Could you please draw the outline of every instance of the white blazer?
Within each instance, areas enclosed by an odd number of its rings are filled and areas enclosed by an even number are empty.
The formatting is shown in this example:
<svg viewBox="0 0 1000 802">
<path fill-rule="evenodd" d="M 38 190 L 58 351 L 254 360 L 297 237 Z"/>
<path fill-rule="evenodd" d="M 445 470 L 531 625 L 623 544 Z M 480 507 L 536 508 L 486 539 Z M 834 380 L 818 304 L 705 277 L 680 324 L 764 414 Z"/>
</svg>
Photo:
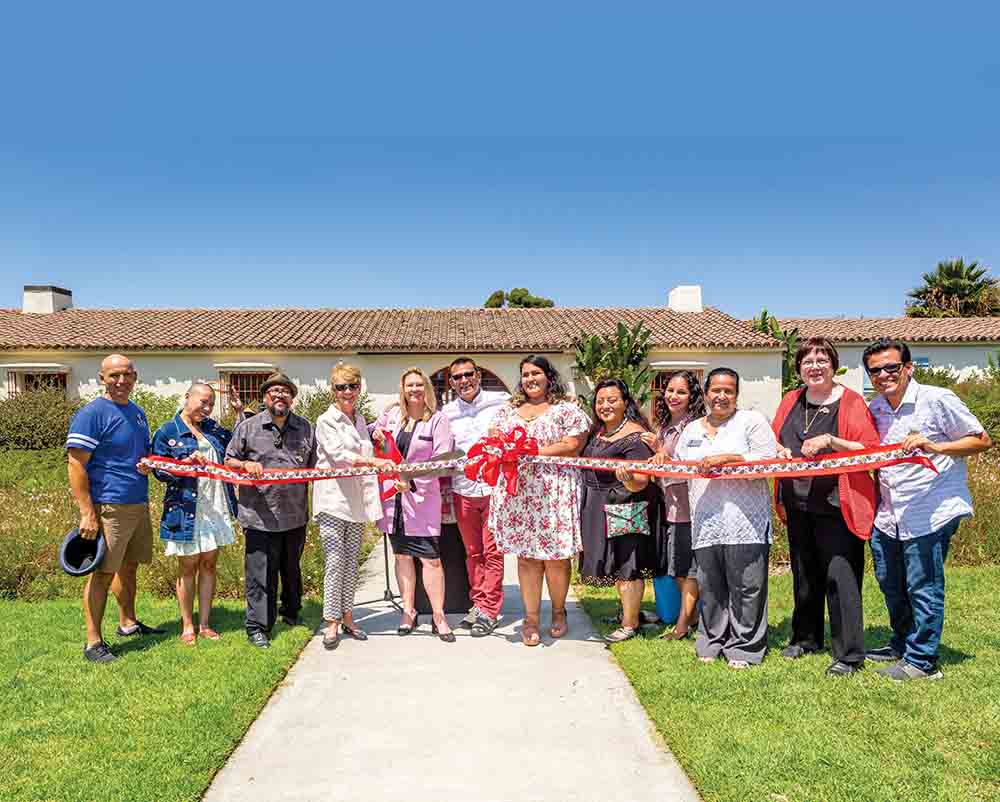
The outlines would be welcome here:
<svg viewBox="0 0 1000 802">
<path fill-rule="evenodd" d="M 312 483 L 312 514 L 314 518 L 322 512 L 342 520 L 360 523 L 379 520 L 383 514 L 377 479 L 373 474 L 368 476 L 318 480 Z M 364 418 L 357 413 L 353 422 L 334 404 L 318 418 L 316 426 L 317 468 L 330 468 L 353 467 L 363 459 L 371 459 L 375 453 Z"/>
</svg>

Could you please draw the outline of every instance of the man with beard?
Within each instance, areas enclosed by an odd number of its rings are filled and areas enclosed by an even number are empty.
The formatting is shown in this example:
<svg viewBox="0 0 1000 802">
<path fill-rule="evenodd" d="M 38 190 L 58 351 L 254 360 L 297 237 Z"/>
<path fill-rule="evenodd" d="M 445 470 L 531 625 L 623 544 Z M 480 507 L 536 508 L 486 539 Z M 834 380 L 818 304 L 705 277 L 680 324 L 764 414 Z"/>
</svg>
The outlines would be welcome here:
<svg viewBox="0 0 1000 802">
<path fill-rule="evenodd" d="M 245 558 L 246 630 L 249 641 L 256 647 L 269 648 L 272 628 L 279 614 L 288 626 L 300 624 L 299 614 L 302 604 L 302 584 L 300 562 L 306 537 L 308 483 L 239 486 L 238 494 L 238 520 L 244 531 L 246 553 Z M 261 387 L 265 410 L 239 423 L 226 450 L 226 467 L 244 470 L 252 477 L 260 477 L 265 469 L 302 468 L 314 467 L 316 462 L 316 443 L 313 427 L 307 420 L 291 412 L 292 401 L 297 394 L 297 386 L 283 373 L 274 373 Z M 278 587 L 279 575 L 281 583 L 280 610 L 278 604 Z"/>
</svg>

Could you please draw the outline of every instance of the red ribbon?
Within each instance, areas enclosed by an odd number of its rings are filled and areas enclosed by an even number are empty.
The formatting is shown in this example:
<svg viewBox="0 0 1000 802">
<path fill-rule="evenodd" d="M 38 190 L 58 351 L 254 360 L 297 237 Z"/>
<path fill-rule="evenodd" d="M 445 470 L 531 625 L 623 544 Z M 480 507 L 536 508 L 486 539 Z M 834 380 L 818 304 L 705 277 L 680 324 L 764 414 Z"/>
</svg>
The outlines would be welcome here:
<svg viewBox="0 0 1000 802">
<path fill-rule="evenodd" d="M 472 446 L 467 453 L 468 463 L 464 469 L 466 477 L 472 481 L 482 481 L 494 487 L 502 474 L 506 483 L 507 492 L 511 495 L 517 495 L 518 459 L 523 456 L 534 456 L 538 454 L 539 447 L 536 439 L 529 437 L 523 427 L 517 426 L 505 435 L 485 437 Z"/>
</svg>

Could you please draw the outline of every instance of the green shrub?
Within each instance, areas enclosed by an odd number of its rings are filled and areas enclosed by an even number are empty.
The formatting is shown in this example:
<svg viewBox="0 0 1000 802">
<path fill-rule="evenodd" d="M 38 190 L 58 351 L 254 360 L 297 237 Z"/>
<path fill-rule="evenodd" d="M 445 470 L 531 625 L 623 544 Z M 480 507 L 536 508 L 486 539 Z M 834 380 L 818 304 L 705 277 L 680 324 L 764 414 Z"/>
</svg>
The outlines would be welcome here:
<svg viewBox="0 0 1000 802">
<path fill-rule="evenodd" d="M 303 391 L 296 400 L 294 409 L 295 413 L 305 418 L 315 425 L 319 416 L 326 412 L 330 405 L 336 401 L 332 390 L 315 389 Z M 357 403 L 357 408 L 368 423 L 373 422 L 376 417 L 373 412 L 370 398 L 367 392 L 363 392 L 359 397 Z"/>
<path fill-rule="evenodd" d="M 163 396 L 156 393 L 144 385 L 136 385 L 129 399 L 143 410 L 147 418 L 151 437 L 162 425 L 171 420 L 181 407 L 180 396 L 176 395 Z"/>
<path fill-rule="evenodd" d="M 915 367 L 913 373 L 913 377 L 921 384 L 947 388 L 952 388 L 958 383 L 959 379 L 958 374 L 947 368 L 919 367 Z"/>
<path fill-rule="evenodd" d="M 67 399 L 61 390 L 43 390 L 35 392 L 25 392 L 0 401 L 0 449 L 25 449 L 30 450 L 62 447 L 65 443 L 70 421 L 82 402 Z"/>
</svg>

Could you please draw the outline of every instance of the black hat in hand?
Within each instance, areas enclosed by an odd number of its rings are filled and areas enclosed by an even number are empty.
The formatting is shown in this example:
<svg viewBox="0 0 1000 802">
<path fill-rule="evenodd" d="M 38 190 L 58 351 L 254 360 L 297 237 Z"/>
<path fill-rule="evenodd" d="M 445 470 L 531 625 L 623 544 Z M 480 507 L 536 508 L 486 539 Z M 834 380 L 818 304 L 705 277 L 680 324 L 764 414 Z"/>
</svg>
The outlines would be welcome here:
<svg viewBox="0 0 1000 802">
<path fill-rule="evenodd" d="M 59 552 L 59 562 L 61 567 L 68 575 L 82 577 L 95 571 L 102 561 L 105 554 L 106 548 L 104 537 L 99 533 L 94 539 L 86 539 L 81 536 L 78 527 L 67 533 Z"/>
</svg>

